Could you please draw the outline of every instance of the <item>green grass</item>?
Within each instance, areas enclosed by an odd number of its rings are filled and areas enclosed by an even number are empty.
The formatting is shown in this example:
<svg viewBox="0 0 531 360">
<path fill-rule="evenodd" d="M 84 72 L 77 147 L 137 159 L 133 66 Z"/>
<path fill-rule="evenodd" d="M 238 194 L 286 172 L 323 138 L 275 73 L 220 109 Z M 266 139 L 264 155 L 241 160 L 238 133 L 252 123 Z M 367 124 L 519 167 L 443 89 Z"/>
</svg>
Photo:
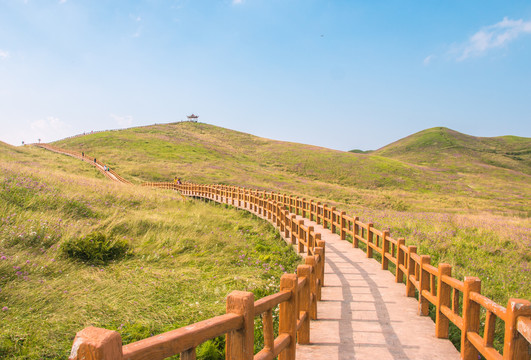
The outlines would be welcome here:
<svg viewBox="0 0 531 360">
<path fill-rule="evenodd" d="M 6 149 L 0 149 L 0 200 L 0 284 L 0 357 L 22 359 L 67 358 L 76 332 L 90 325 L 119 331 L 127 343 L 224 313 L 226 295 L 235 289 L 253 291 L 257 299 L 278 290 L 280 276 L 286 271 L 292 272 L 300 260 L 271 225 L 243 211 L 196 201 L 183 201 L 175 192 L 115 184 L 100 179 L 97 172 L 84 164 L 91 176 L 71 175 L 57 168 L 75 169 L 82 164 L 74 159 L 28 148 L 8 150 L 10 161 L 5 160 Z M 83 261 L 69 257 L 63 247 L 66 242 L 82 237 L 93 232 L 102 232 L 109 238 L 128 243 L 131 250 L 123 259 L 104 262 Z M 207 343 L 202 352 L 207 353 L 212 350 Z"/>
<path fill-rule="evenodd" d="M 421 252 L 431 255 L 434 262 L 443 261 L 453 265 L 456 276 L 477 275 L 483 279 L 483 292 L 505 306 L 508 297 L 531 298 L 530 250 L 529 245 L 531 181 L 527 162 L 531 139 L 518 137 L 476 138 L 444 128 L 427 129 L 369 154 L 356 154 L 325 149 L 313 146 L 269 140 L 201 123 L 176 123 L 100 133 L 61 141 L 57 145 L 88 152 L 109 159 L 121 174 L 136 181 L 169 180 L 177 176 L 189 181 L 204 183 L 222 183 L 284 192 L 325 202 L 378 225 L 380 229 L 390 228 L 392 237 L 406 237 L 407 243 L 418 245 Z M 511 159 L 509 153 L 518 153 L 523 160 Z"/>
<path fill-rule="evenodd" d="M 93 134 L 61 141 L 57 145 L 87 153 L 105 162 L 123 176 L 135 182 L 169 180 L 177 177 L 199 183 L 221 183 L 284 192 L 326 202 L 382 229 L 390 228 L 393 238 L 404 236 L 408 244 L 418 244 L 419 252 L 432 255 L 432 263 L 447 262 L 453 265 L 454 276 L 475 275 L 482 279 L 482 292 L 504 306 L 509 297 L 531 298 L 531 253 L 529 245 L 531 183 L 529 172 L 529 139 L 516 137 L 476 138 L 442 128 L 430 129 L 369 154 L 348 153 L 299 144 L 279 142 L 200 123 L 175 123 Z M 49 269 L 60 264 L 70 271 L 62 286 L 78 295 L 79 289 L 66 284 L 92 284 L 95 292 L 110 289 L 105 303 L 89 296 L 75 305 L 92 304 L 79 318 L 83 322 L 57 336 L 73 336 L 74 332 L 88 324 L 119 329 L 126 340 L 148 336 L 155 330 L 164 330 L 211 315 L 217 305 L 221 311 L 228 286 L 220 280 L 221 276 L 241 268 L 223 268 L 214 285 L 201 277 L 205 274 L 213 282 L 211 270 L 199 260 L 215 244 L 210 237 L 240 239 L 218 249 L 225 256 L 235 253 L 237 265 L 242 250 L 254 260 L 264 261 L 269 251 L 259 252 L 264 237 L 268 244 L 278 240 L 272 229 L 258 233 L 262 226 L 245 213 L 201 203 L 182 203 L 171 193 L 108 184 L 95 169 L 80 162 L 36 148 L 15 148 L 0 144 L 0 158 L 3 180 L 22 174 L 46 185 L 36 193 L 34 188 L 3 192 L 0 213 L 3 220 L 16 213 L 9 231 L 0 235 L 11 247 L 2 246 L 2 251 L 18 251 L 9 258 L 19 261 L 1 269 L 12 276 L 3 278 L 0 300 L 5 301 L 9 286 L 25 282 L 11 272 L 27 257 L 34 256 Z M 135 250 L 131 257 L 108 265 L 103 272 L 63 257 L 57 244 L 93 231 L 102 231 L 118 238 L 125 236 Z M 206 288 L 170 310 L 156 312 L 166 306 L 166 292 L 181 291 L 191 281 Z M 244 270 L 252 280 L 237 279 L 232 289 L 248 288 L 266 294 L 268 281 L 252 274 L 254 267 L 245 262 Z M 26 331 L 9 329 L 2 337 L 8 349 L 29 348 Z M 124 311 L 126 321 L 110 318 L 104 310 L 115 306 L 114 296 L 127 305 Z M 177 308 L 195 304 L 194 297 L 206 307 L 184 320 Z M 25 312 L 15 316 L 26 324 L 47 321 L 61 327 L 64 321 L 30 318 L 36 314 Z M 23 248 L 43 241 L 48 245 L 51 238 L 55 246 L 42 254 Z M 14 235 L 29 218 L 37 219 L 32 231 L 26 231 L 22 241 Z M 50 297 L 45 306 L 65 301 L 51 289 L 39 289 Z M 139 295 L 142 300 L 133 300 L 119 292 L 120 287 Z M 207 244 L 197 253 L 189 250 L 193 240 Z M 293 267 L 297 259 L 282 259 L 288 252 L 279 251 L 279 259 Z M 29 296 L 21 289 L 13 287 L 10 302 L 19 294 Z M 248 244 L 246 234 L 254 230 L 254 242 Z M 147 263 L 152 272 L 138 272 L 139 268 Z M 88 279 L 90 274 L 99 280 L 77 282 L 78 277 Z M 201 222 L 212 213 L 215 223 Z M 175 302 L 181 297 L 170 295 L 168 302 Z M 41 301 L 31 296 L 26 305 Z M 212 295 L 208 289 L 217 287 L 219 294 Z M 180 257 L 177 264 L 171 262 L 171 255 Z M 56 229 L 59 217 L 66 224 Z M 50 252 L 56 261 L 49 264 Z M 75 311 L 61 308 L 58 313 Z M 9 310 L 1 316 L 13 316 Z M 143 285 L 150 291 L 141 292 Z M 70 346 L 71 338 L 63 341 Z M 77 175 L 67 175 L 68 169 Z M 247 226 L 239 230 L 242 221 Z M 184 212 L 197 215 L 182 216 Z"/>
</svg>

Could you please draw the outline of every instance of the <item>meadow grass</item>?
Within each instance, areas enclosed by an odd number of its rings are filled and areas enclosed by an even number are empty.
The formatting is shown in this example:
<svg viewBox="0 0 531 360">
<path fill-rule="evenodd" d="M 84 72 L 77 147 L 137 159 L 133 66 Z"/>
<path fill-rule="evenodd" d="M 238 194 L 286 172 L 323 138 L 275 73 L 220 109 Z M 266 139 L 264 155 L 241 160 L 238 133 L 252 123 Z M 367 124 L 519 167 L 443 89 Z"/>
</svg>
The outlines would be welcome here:
<svg viewBox="0 0 531 360">
<path fill-rule="evenodd" d="M 128 179 L 138 183 L 145 181 L 167 181 L 177 177 L 200 183 L 220 183 L 283 192 L 328 203 L 366 222 L 373 221 L 378 229 L 389 229 L 393 237 L 405 237 L 408 244 L 419 245 L 419 253 L 432 255 L 432 263 L 447 262 L 453 266 L 454 276 L 461 279 L 465 275 L 479 276 L 482 280 L 482 293 L 504 306 L 508 297 L 531 298 L 530 208 L 531 186 L 526 149 L 529 139 L 510 137 L 479 139 L 439 130 L 408 140 L 409 151 L 399 143 L 394 153 L 353 154 L 305 145 L 268 140 L 204 124 L 178 123 L 99 133 L 61 141 L 57 145 L 96 156 Z M 84 234 L 102 229 L 113 236 L 125 236 L 135 244 L 133 256 L 115 264 L 121 264 L 161 257 L 163 245 L 156 245 L 155 234 L 167 232 L 174 212 L 182 214 L 184 203 L 171 210 L 168 203 L 176 203 L 171 192 L 152 192 L 104 183 L 98 173 L 80 162 L 73 162 L 60 155 L 52 155 L 41 149 L 20 149 L 10 148 L 3 151 L 13 173 L 26 166 L 30 169 L 40 168 L 42 178 L 55 171 L 51 183 L 60 182 L 61 194 L 74 182 L 77 187 L 66 200 L 55 203 L 57 196 L 42 194 L 41 201 L 63 217 L 77 217 L 75 226 L 61 227 L 61 239 L 70 239 L 67 229 L 76 228 L 78 233 Z M 121 333 L 127 339 L 130 333 L 152 334 L 142 325 L 117 322 L 115 326 L 130 329 Z M 108 212 L 103 194 L 107 194 L 111 204 L 125 202 L 114 215 Z M 199 265 L 189 261 L 190 254 L 184 252 L 182 274 Z M 22 212 L 38 213 L 38 202 Z M 75 171 L 83 176 L 71 177 L 60 169 Z M 185 219 L 201 229 L 200 219 Z M 8 194 L 16 202 L 24 194 Z M 100 275 L 112 269 L 115 263 L 110 263 Z M 234 249 L 223 247 L 223 254 L 229 254 Z M 218 206 L 220 220 L 226 209 Z M 159 319 L 154 310 L 145 318 L 151 317 Z M 149 298 L 144 307 L 159 300 Z M 223 228 L 224 219 L 214 226 Z M 4 214 L 11 213 L 11 209 L 0 210 Z M 237 231 L 230 236 L 244 236 Z M 144 231 L 152 228 L 151 237 Z M 95 191 L 101 187 L 113 190 Z M 142 317 L 132 313 L 131 319 Z M 200 208 L 206 204 L 194 204 Z M 203 238 L 201 231 L 196 237 Z"/>
<path fill-rule="evenodd" d="M 58 145 L 73 149 L 98 152 L 98 156 L 106 156 L 118 165 L 126 176 L 131 176 L 138 181 L 169 180 L 176 176 L 198 183 L 220 183 L 283 192 L 317 200 L 332 205 L 366 221 L 372 221 L 381 229 L 389 228 L 393 237 L 405 237 L 408 244 L 418 245 L 421 252 L 432 256 L 434 262 L 447 262 L 454 266 L 454 274 L 461 279 L 465 275 L 477 275 L 483 280 L 483 292 L 504 306 L 509 297 L 531 298 L 531 272 L 530 208 L 531 188 L 529 155 L 527 149 L 531 139 L 514 137 L 476 138 L 444 128 L 429 129 L 396 142 L 370 154 L 353 154 L 306 145 L 270 140 L 205 124 L 188 122 L 135 128 L 126 130 L 100 133 L 61 141 Z"/>
<path fill-rule="evenodd" d="M 259 298 L 277 291 L 280 277 L 285 271 L 293 272 L 300 259 L 282 239 L 271 225 L 243 211 L 196 201 L 183 201 L 175 192 L 115 184 L 101 179 L 94 169 L 91 177 L 70 174 L 57 169 L 64 165 L 69 169 L 76 169 L 78 161 L 65 157 L 57 158 L 51 153 L 40 153 L 41 159 L 34 158 L 32 151 L 19 153 L 16 162 L 0 160 L 0 224 L 0 322 L 0 357 L 25 359 L 64 358 L 68 356 L 75 333 L 87 326 L 96 326 L 119 331 L 125 344 L 224 313 L 226 295 L 235 289 L 251 291 Z M 104 233 L 111 238 L 128 241 L 131 251 L 123 259 L 95 265 L 67 257 L 62 247 L 65 241 L 82 237 L 95 231 Z M 205 358 L 220 357 L 219 348 L 223 345 L 219 340 L 199 351 Z M 49 160 L 37 166 L 38 160 Z"/>
</svg>

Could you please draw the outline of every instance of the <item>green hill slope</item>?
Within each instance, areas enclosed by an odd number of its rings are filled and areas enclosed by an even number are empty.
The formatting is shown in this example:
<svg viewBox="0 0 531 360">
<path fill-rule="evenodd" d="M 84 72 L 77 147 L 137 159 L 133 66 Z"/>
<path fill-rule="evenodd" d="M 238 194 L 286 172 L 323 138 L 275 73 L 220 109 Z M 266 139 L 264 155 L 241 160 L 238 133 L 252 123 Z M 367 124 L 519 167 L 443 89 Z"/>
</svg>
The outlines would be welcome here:
<svg viewBox="0 0 531 360">
<path fill-rule="evenodd" d="M 422 173 L 414 168 L 399 161 L 374 157 L 370 158 L 355 154 L 306 145 L 271 140 L 206 124 L 185 122 L 163 125 L 156 125 L 109 132 L 98 133 L 60 141 L 55 145 L 78 149 L 105 159 L 126 175 L 138 181 L 167 180 L 177 176 L 195 181 L 245 184 L 259 186 L 266 186 L 271 183 L 287 181 L 319 180 L 344 185 L 368 188 L 385 186 L 406 187 L 418 186 L 431 187 L 428 183 L 422 181 Z"/>
<path fill-rule="evenodd" d="M 531 174 L 531 138 L 525 138 L 513 136 L 505 136 L 488 138 L 469 136 L 444 127 L 438 127 L 421 131 L 386 146 L 374 152 L 374 154 L 401 160 L 415 164 L 427 166 L 442 166 L 446 170 L 477 171 L 481 168 L 487 166 L 508 169 L 527 174 Z"/>
<path fill-rule="evenodd" d="M 67 359 L 76 332 L 88 326 L 97 326 L 119 331 L 127 343 L 224 313 L 224 297 L 234 289 L 248 289 L 260 297 L 276 292 L 283 270 L 292 272 L 300 260 L 280 238 L 272 226 L 243 212 L 193 201 L 185 202 L 174 192 L 112 183 L 85 162 L 34 147 L 16 147 L 0 144 L 0 324 L 0 359 Z M 123 257 L 104 262 L 101 255 L 115 254 L 115 250 L 105 253 L 106 246 L 90 246 L 87 236 L 94 232 L 102 232 L 111 243 L 128 244 L 129 250 Z M 76 250 L 74 256 L 64 250 L 67 243 Z"/>
<path fill-rule="evenodd" d="M 453 145 L 452 159 L 445 163 L 438 162 L 440 158 L 450 158 L 426 151 L 427 147 L 441 148 L 430 142 L 409 151 L 407 159 L 393 159 L 389 153 L 356 154 L 331 150 L 308 145 L 270 140 L 206 124 L 186 122 L 142 127 L 118 131 L 103 132 L 59 141 L 57 145 L 91 154 L 108 163 L 124 176 L 137 182 L 153 180 L 170 180 L 177 176 L 189 181 L 207 183 L 224 183 L 286 192 L 326 202 L 359 217 L 363 221 L 373 221 L 376 228 L 389 229 L 393 238 L 405 237 L 409 244 L 417 245 L 420 253 L 431 254 L 434 262 L 442 261 L 453 264 L 456 276 L 471 275 L 490 280 L 484 285 L 485 293 L 503 304 L 509 296 L 529 297 L 531 253 L 529 247 L 531 177 L 513 165 L 502 167 L 476 161 L 466 135 L 447 136 L 445 146 L 448 150 Z M 512 151 L 524 156 L 525 139 L 503 137 L 500 144 L 512 142 Z M 481 138 L 472 149 L 481 148 Z M 439 137 L 436 132 L 426 137 Z"/>
<path fill-rule="evenodd" d="M 446 131 L 427 130 L 422 136 L 413 136 L 370 154 L 359 154 L 338 151 L 307 145 L 270 140 L 231 130 L 200 123 L 183 122 L 134 128 L 125 130 L 103 132 L 58 141 L 56 145 L 86 152 L 108 163 L 125 177 L 137 182 L 170 180 L 176 177 L 195 182 L 230 184 L 283 191 L 316 197 L 323 200 L 400 210 L 406 209 L 430 210 L 442 208 L 458 210 L 483 209 L 487 208 L 528 213 L 522 195 L 531 195 L 530 177 L 526 172 L 518 171 L 519 160 L 508 158 L 504 167 L 474 162 L 475 154 L 463 145 L 469 142 L 464 134 L 444 135 Z M 512 142 L 509 152 L 524 155 L 525 141 L 512 138 L 506 141 L 501 138 L 497 143 Z M 441 146 L 451 152 L 452 156 L 439 155 Z M 439 158 L 452 158 L 441 164 Z M 482 148 L 478 142 L 473 148 Z M 495 152 L 496 159 L 503 157 Z"/>
</svg>

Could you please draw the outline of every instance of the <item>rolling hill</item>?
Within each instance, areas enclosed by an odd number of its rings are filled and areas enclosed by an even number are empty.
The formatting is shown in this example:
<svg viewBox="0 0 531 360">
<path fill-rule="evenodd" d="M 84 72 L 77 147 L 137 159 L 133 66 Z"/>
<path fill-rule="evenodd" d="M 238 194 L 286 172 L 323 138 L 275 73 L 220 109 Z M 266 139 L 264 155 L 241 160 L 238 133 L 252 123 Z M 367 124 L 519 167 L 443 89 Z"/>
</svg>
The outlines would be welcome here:
<svg viewBox="0 0 531 360">
<path fill-rule="evenodd" d="M 360 154 L 332 150 L 309 145 L 271 140 L 202 123 L 182 122 L 91 134 L 58 141 L 55 145 L 86 152 L 106 162 L 125 177 L 135 182 L 168 180 L 178 177 L 194 182 L 231 184 L 272 190 L 276 189 L 305 196 L 311 195 L 322 200 L 373 207 L 382 207 L 400 210 L 405 208 L 429 211 L 442 208 L 455 211 L 485 209 L 529 215 L 525 199 L 531 196 L 529 168 L 526 164 L 529 139 L 512 137 L 489 139 L 475 138 L 442 128 L 430 129 L 399 141 L 370 154 Z M 479 162 L 477 153 L 481 150 L 481 157 Z"/>
<path fill-rule="evenodd" d="M 0 356 L 29 358 L 66 357 L 74 332 L 88 324 L 119 330 L 127 342 L 210 316 L 224 304 L 217 302 L 231 288 L 250 288 L 265 294 L 271 275 L 279 276 L 283 269 L 275 268 L 276 274 L 265 274 L 259 268 L 233 269 L 234 258 L 242 254 L 259 260 L 271 252 L 283 258 L 273 260 L 288 267 L 296 265 L 298 259 L 276 245 L 277 236 L 274 230 L 237 211 L 196 201 L 184 203 L 172 192 L 111 183 L 87 163 L 35 147 L 14 147 L 0 142 L 0 301 L 5 308 L 0 315 L 3 324 L 10 324 L 0 330 Z M 299 144 L 274 141 L 201 123 L 174 123 L 98 133 L 66 139 L 54 144 L 69 149 L 82 151 L 108 164 L 126 178 L 139 183 L 152 180 L 170 180 L 177 176 L 189 181 L 209 183 L 217 182 L 282 191 L 326 201 L 381 229 L 389 229 L 393 238 L 403 237 L 421 253 L 431 254 L 433 263 L 446 262 L 453 266 L 453 275 L 459 278 L 468 275 L 483 278 L 482 293 L 502 304 L 510 297 L 530 298 L 531 253 L 529 243 L 531 182 L 525 166 L 529 139 L 511 137 L 479 139 L 447 130 L 430 129 L 388 146 L 370 154 L 355 154 Z M 81 239 L 97 230 L 113 238 L 126 238 L 133 251 L 128 257 L 102 265 L 92 266 L 67 257 L 62 249 L 65 243 Z M 203 300 L 200 306 L 194 304 L 197 290 L 186 292 L 191 282 L 198 284 Z M 227 262 L 213 267 L 211 259 L 219 257 L 219 252 L 226 254 Z M 43 332 L 35 323 L 47 324 Z M 243 273 L 236 281 L 232 275 Z"/>
<path fill-rule="evenodd" d="M 73 158 L 30 146 L 18 147 L 0 143 L 0 324 L 0 359 L 67 359 L 76 332 L 90 325 L 120 331 L 125 344 L 221 314 L 226 306 L 222 298 L 235 289 L 248 289 L 260 297 L 276 292 L 280 276 L 286 271 L 292 272 L 300 261 L 270 225 L 244 212 L 194 201 L 183 201 L 176 193 L 137 186 L 121 185 L 110 181 L 88 164 Z M 248 261 L 243 265 L 238 262 L 243 257 Z M 99 242 L 101 233 L 107 242 Z M 125 247 L 120 256 L 112 257 Z"/>
<path fill-rule="evenodd" d="M 494 171 L 498 168 L 509 169 L 519 173 L 531 175 L 531 138 L 526 138 L 514 136 L 486 137 L 477 137 L 466 135 L 444 127 L 437 127 L 424 130 L 404 138 L 375 151 L 374 154 L 404 161 L 408 163 L 432 167 L 437 166 L 443 167 L 447 171 L 477 171 L 484 167 Z"/>
</svg>

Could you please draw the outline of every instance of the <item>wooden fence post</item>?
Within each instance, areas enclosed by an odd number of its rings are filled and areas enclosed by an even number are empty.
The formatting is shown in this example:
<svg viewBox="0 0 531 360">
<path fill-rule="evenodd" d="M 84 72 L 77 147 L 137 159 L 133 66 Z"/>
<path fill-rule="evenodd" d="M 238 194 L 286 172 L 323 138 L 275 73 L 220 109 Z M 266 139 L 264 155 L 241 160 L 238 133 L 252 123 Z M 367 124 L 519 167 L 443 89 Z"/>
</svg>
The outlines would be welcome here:
<svg viewBox="0 0 531 360">
<path fill-rule="evenodd" d="M 339 220 L 340 226 L 340 238 L 341 240 L 345 240 L 346 238 L 346 234 L 345 230 L 346 224 L 346 218 L 345 220 L 346 213 L 345 211 L 341 211 L 340 214 L 340 222 Z"/>
<path fill-rule="evenodd" d="M 335 234 L 336 232 L 336 213 L 335 215 L 336 207 L 334 206 L 332 206 L 330 210 L 330 218 L 331 228 L 331 232 Z"/>
<path fill-rule="evenodd" d="M 294 231 L 294 229 L 296 226 L 296 216 L 295 214 L 291 214 L 289 221 L 290 225 L 291 241 L 291 242 L 293 245 L 297 244 L 297 238 L 298 232 Z"/>
<path fill-rule="evenodd" d="M 517 330 L 517 321 L 519 316 L 531 317 L 531 302 L 527 300 L 510 298 L 508 302 L 507 309 L 507 318 L 505 322 L 505 332 L 503 356 L 503 360 L 528 360 L 531 354 L 531 346 L 528 342 Z"/>
<path fill-rule="evenodd" d="M 322 223 L 324 228 L 327 229 L 328 227 L 328 220 L 327 213 L 329 210 L 327 204 L 323 204 L 322 211 L 323 220 Z"/>
<path fill-rule="evenodd" d="M 322 249 L 322 259 L 320 273 L 319 275 L 321 288 L 322 287 L 323 287 L 325 283 L 324 274 L 325 265 L 326 251 L 325 244 L 327 243 L 323 240 L 321 240 L 321 234 L 319 233 L 320 234 L 316 234 L 316 246 Z"/>
<path fill-rule="evenodd" d="M 395 275 L 395 282 L 399 283 L 403 282 L 403 272 L 400 268 L 399 266 L 400 264 L 405 265 L 405 254 L 403 250 L 401 248 L 402 245 L 405 245 L 405 240 L 404 238 L 400 238 L 398 239 L 397 240 L 397 263 Z"/>
<path fill-rule="evenodd" d="M 358 248 L 359 246 L 358 241 L 359 241 L 357 237 L 356 237 L 359 231 L 359 227 L 357 224 L 358 220 L 359 222 L 359 217 L 355 216 L 353 219 L 353 227 L 352 232 L 353 230 L 352 236 L 353 240 L 352 245 L 354 248 Z"/>
<path fill-rule="evenodd" d="M 279 354 L 279 360 L 295 360 L 296 352 L 296 337 L 297 327 L 298 311 L 297 307 L 298 301 L 297 297 L 298 293 L 297 291 L 298 281 L 297 275 L 293 274 L 285 274 L 281 276 L 280 287 L 280 291 L 291 291 L 291 296 L 290 300 L 283 302 L 279 305 L 279 334 L 287 333 L 290 337 L 290 343 L 288 347 Z"/>
<path fill-rule="evenodd" d="M 373 243 L 373 235 L 372 231 L 373 223 L 371 222 L 370 221 L 367 225 L 367 258 L 372 258 L 373 254 L 373 250 L 371 246 L 369 245 Z"/>
<path fill-rule="evenodd" d="M 423 316 L 427 316 L 429 311 L 429 302 L 422 294 L 423 290 L 429 290 L 430 284 L 430 273 L 424 269 L 425 265 L 430 264 L 431 258 L 429 255 L 421 255 L 420 257 L 419 272 L 420 270 L 419 285 L 419 296 L 418 311 L 419 315 Z"/>
<path fill-rule="evenodd" d="M 314 256 L 307 256 L 305 259 L 305 264 L 311 266 L 310 283 L 310 315 L 312 320 L 317 319 L 317 283 L 316 272 L 317 270 L 316 265 L 316 261 Z"/>
<path fill-rule="evenodd" d="M 317 301 L 321 301 L 321 288 L 323 284 L 324 266 L 324 249 L 321 247 L 315 247 L 315 254 L 319 256 L 319 262 L 317 266 L 317 270 L 316 275 L 319 281 L 319 285 L 317 288 Z"/>
<path fill-rule="evenodd" d="M 444 306 L 451 307 L 451 301 L 452 287 L 442 281 L 442 276 L 451 276 L 451 265 L 442 263 L 441 262 L 438 266 L 437 293 L 436 318 L 436 338 L 448 338 L 449 332 L 449 320 L 441 311 L 441 307 Z"/>
<path fill-rule="evenodd" d="M 87 327 L 77 333 L 73 343 L 69 360 L 121 360 L 123 356 L 122 349 L 122 342 L 120 334 L 118 332 L 96 327 Z"/>
<path fill-rule="evenodd" d="M 309 235 L 310 234 L 305 234 L 303 227 L 304 223 L 304 220 L 300 219 L 299 221 L 298 219 L 298 251 L 299 253 L 303 253 L 305 251 L 303 242 L 307 242 L 308 245 L 309 243 L 308 239 Z"/>
<path fill-rule="evenodd" d="M 226 303 L 226 312 L 242 315 L 244 319 L 242 328 L 228 333 L 226 337 L 226 360 L 252 360 L 254 356 L 254 294 L 249 292 L 237 291 L 233 291 L 228 295 Z"/>
<path fill-rule="evenodd" d="M 470 299 L 470 293 L 475 292 L 480 293 L 481 289 L 481 282 L 479 278 L 475 277 L 464 277 L 463 302 L 463 308 L 462 312 L 463 324 L 463 328 L 461 332 L 461 360 L 477 360 L 479 356 L 479 352 L 468 339 L 467 334 L 468 331 L 478 332 L 480 319 L 480 305 L 471 300 Z"/>
<path fill-rule="evenodd" d="M 307 245 L 307 255 L 311 255 L 311 250 L 314 250 L 316 246 L 316 241 L 315 237 L 316 235 L 314 231 L 314 227 L 313 226 L 309 226 L 308 228 Z M 314 233 L 313 234 L 313 235 L 310 234 Z"/>
<path fill-rule="evenodd" d="M 320 209 L 321 203 L 319 202 L 317 202 L 316 207 L 316 222 L 318 225 L 322 223 L 321 221 L 320 214 Z"/>
<path fill-rule="evenodd" d="M 290 230 L 291 225 L 291 223 L 290 225 L 291 220 L 287 215 L 287 210 L 283 209 L 281 211 L 282 216 L 282 220 L 284 223 L 284 232 L 285 238 L 289 238 L 291 229 Z"/>
<path fill-rule="evenodd" d="M 415 267 L 415 263 L 412 259 L 412 254 L 416 253 L 418 247 L 414 246 L 408 246 L 407 259 L 407 264 L 406 285 L 406 295 L 409 297 L 414 297 L 415 293 L 415 287 L 411 281 L 410 276 L 414 275 Z"/>
<path fill-rule="evenodd" d="M 389 242 L 387 238 L 389 237 L 389 232 L 388 230 L 384 230 L 383 232 L 382 230 L 382 261 L 381 266 L 382 270 L 388 270 L 388 264 L 389 260 L 386 256 L 389 252 Z"/>
<path fill-rule="evenodd" d="M 299 265 L 297 268 L 297 274 L 298 278 L 306 278 L 306 282 L 302 289 L 300 290 L 299 295 L 299 312 L 306 312 L 306 318 L 302 323 L 297 333 L 298 344 L 309 344 L 310 340 L 310 317 L 311 297 L 310 286 L 311 270 L 312 272 L 311 266 L 307 265 Z"/>
</svg>

